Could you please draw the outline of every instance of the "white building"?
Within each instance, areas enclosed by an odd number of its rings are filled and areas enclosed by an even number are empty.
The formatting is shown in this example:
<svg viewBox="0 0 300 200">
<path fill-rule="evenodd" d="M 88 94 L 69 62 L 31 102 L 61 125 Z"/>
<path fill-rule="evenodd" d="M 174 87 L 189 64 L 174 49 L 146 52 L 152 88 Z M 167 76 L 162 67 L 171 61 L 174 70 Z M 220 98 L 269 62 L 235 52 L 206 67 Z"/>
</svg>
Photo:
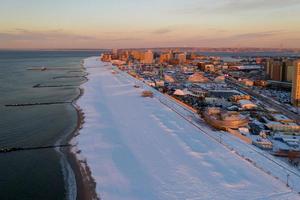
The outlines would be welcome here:
<svg viewBox="0 0 300 200">
<path fill-rule="evenodd" d="M 242 109 L 250 110 L 253 109 L 257 108 L 257 105 L 256 105 L 252 102 L 249 100 L 239 100 L 239 103 Z"/>
</svg>

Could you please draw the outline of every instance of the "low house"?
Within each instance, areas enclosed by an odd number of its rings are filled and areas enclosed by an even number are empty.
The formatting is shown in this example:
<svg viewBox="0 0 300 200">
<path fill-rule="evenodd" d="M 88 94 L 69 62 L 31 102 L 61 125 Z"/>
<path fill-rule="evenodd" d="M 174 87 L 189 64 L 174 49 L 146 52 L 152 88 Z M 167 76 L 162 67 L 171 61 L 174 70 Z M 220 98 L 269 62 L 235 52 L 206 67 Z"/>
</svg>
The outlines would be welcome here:
<svg viewBox="0 0 300 200">
<path fill-rule="evenodd" d="M 252 87 L 254 84 L 255 83 L 251 80 L 247 79 L 243 79 L 240 81 L 243 85 Z"/>
<path fill-rule="evenodd" d="M 271 141 L 265 138 L 258 137 L 260 138 L 256 138 L 252 141 L 253 145 L 254 145 L 262 149 L 267 150 L 271 150 L 273 147 L 273 145 Z"/>
<path fill-rule="evenodd" d="M 284 115 L 276 113 L 274 114 L 269 115 L 272 117 L 274 121 L 286 123 L 291 123 L 295 122 Z"/>
<path fill-rule="evenodd" d="M 292 132 L 292 131 L 299 132 L 300 130 L 300 126 L 295 123 L 284 123 L 272 121 L 271 121 L 267 123 L 266 126 L 267 127 L 271 130 L 275 131 Z"/>
<path fill-rule="evenodd" d="M 245 99 L 241 100 L 238 101 L 238 102 L 242 109 L 249 110 L 255 109 L 257 108 L 257 104 L 256 106 L 252 101 Z"/>
<path fill-rule="evenodd" d="M 205 64 L 204 70 L 208 72 L 214 72 L 215 70 L 215 66 L 211 64 L 207 64 L 206 66 Z"/>
</svg>

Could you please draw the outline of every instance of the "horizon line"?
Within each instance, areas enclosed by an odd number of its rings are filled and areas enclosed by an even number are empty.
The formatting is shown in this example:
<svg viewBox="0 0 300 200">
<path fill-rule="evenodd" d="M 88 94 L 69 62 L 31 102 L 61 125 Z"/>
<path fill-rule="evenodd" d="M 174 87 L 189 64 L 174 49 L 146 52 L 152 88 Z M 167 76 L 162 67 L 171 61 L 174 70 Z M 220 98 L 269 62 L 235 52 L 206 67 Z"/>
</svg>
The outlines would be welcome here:
<svg viewBox="0 0 300 200">
<path fill-rule="evenodd" d="M 89 51 L 98 50 L 96 51 L 103 50 L 110 50 L 114 49 L 127 50 L 148 49 L 174 49 L 178 48 L 183 49 L 196 49 L 215 50 L 226 50 L 224 49 L 233 50 L 279 50 L 283 51 L 285 50 L 300 51 L 300 48 L 289 48 L 269 47 L 185 47 L 176 46 L 172 47 L 139 47 L 121 48 L 123 47 L 115 48 L 0 48 L 0 51 L 62 51 L 66 50 L 71 51 Z"/>
</svg>

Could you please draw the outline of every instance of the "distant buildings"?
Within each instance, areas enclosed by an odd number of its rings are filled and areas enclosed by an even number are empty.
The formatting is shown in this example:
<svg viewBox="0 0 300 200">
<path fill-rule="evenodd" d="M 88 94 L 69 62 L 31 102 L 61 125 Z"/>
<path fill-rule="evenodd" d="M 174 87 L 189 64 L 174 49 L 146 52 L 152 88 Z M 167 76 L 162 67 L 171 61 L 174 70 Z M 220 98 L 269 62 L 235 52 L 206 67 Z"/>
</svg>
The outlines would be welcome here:
<svg viewBox="0 0 300 200">
<path fill-rule="evenodd" d="M 142 62 L 142 63 L 147 64 L 152 64 L 153 62 L 153 60 L 154 56 L 152 51 L 150 50 L 148 50 L 148 51 L 144 53 L 144 58 Z"/>
<path fill-rule="evenodd" d="M 204 67 L 204 71 L 209 72 L 214 72 L 215 70 L 215 65 L 211 64 L 206 64 Z"/>
<path fill-rule="evenodd" d="M 292 95 L 292 101 L 293 105 L 299 107 L 300 105 L 300 61 L 299 59 L 296 63 L 295 61 L 294 74 L 293 80 Z"/>
<path fill-rule="evenodd" d="M 182 64 L 186 63 L 186 53 L 177 53 L 175 57 L 178 61 L 180 63 L 178 64 Z"/>
<path fill-rule="evenodd" d="M 109 62 L 113 59 L 112 58 L 111 54 L 102 54 L 101 56 L 101 60 L 104 62 Z"/>
<path fill-rule="evenodd" d="M 270 79 L 275 81 L 292 82 L 293 74 L 293 62 L 292 60 L 274 59 L 269 59 L 266 66 L 266 72 Z"/>
<path fill-rule="evenodd" d="M 118 53 L 118 49 L 112 49 L 112 53 L 113 55 L 117 55 Z"/>
<path fill-rule="evenodd" d="M 119 53 L 118 49 L 112 49 L 111 59 L 113 60 L 117 60 L 118 58 L 118 53 Z"/>
<path fill-rule="evenodd" d="M 172 58 L 172 54 L 170 53 L 162 53 L 160 56 L 159 62 L 162 63 L 168 63 Z"/>
<path fill-rule="evenodd" d="M 138 61 L 140 61 L 144 59 L 144 55 L 141 51 L 133 50 L 135 51 L 131 51 L 131 55 L 133 58 L 134 59 Z"/>
</svg>

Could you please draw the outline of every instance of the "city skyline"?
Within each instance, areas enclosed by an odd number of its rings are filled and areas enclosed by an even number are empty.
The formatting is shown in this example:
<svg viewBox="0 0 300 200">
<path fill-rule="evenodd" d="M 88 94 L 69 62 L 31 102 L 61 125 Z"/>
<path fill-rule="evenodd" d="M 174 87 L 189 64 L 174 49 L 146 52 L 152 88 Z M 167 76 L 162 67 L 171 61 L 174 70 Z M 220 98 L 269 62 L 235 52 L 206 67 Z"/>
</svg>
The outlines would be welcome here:
<svg viewBox="0 0 300 200">
<path fill-rule="evenodd" d="M 128 0 L 120 1 L 115 0 L 109 1 L 66 1 L 62 2 L 57 0 L 43 2 L 31 0 L 24 2 L 13 0 L 1 0 L 0 37 L 0 48 L 9 49 L 33 49 L 38 48 L 45 49 L 68 48 L 126 48 L 181 47 L 210 47 L 214 48 L 227 47 L 239 48 L 246 47 L 291 48 L 300 48 L 300 25 L 297 20 L 300 16 L 297 11 L 300 7 L 300 2 L 296 0 L 281 1 L 277 0 L 245 0 L 241 1 L 231 0 L 221 0 L 217 2 L 213 2 L 206 0 L 189 0 L 185 1 L 173 0 L 157 1 L 159 0 L 147 1 Z"/>
</svg>

